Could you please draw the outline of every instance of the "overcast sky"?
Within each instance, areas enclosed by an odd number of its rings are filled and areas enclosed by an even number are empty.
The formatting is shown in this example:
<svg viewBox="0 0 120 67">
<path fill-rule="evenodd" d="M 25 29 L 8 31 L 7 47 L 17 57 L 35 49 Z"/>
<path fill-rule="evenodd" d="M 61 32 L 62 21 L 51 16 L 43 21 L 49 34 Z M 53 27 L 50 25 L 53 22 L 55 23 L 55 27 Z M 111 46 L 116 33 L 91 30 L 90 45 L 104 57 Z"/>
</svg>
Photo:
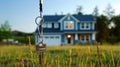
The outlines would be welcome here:
<svg viewBox="0 0 120 67">
<path fill-rule="evenodd" d="M 12 30 L 17 30 L 25 32 L 34 32 L 36 27 L 36 24 L 34 22 L 35 16 L 36 18 L 39 14 L 39 0 L 0 0 L 0 24 L 4 23 L 6 20 L 9 21 L 10 24 L 12 28 Z M 64 14 L 68 14 L 66 13 L 74 14 L 76 9 L 79 5 L 83 7 L 83 13 L 86 14 L 91 14 L 93 11 L 96 5 L 97 7 L 98 5 L 99 12 L 102 13 L 103 13 L 103 10 L 105 10 L 108 4 L 112 4 L 111 5 L 115 10 L 115 14 L 120 14 L 120 0 L 44 0 L 43 5 L 43 14 L 46 15 L 54 15 L 56 13 L 61 15 L 62 11 L 63 13 Z"/>
</svg>

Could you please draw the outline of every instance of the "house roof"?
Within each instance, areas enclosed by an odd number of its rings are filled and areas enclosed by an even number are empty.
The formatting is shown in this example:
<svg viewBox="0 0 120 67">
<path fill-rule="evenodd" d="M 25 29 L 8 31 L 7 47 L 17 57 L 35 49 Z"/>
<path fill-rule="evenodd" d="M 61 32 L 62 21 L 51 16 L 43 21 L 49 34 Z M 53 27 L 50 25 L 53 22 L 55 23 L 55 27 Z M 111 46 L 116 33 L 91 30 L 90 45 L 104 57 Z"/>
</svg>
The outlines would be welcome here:
<svg viewBox="0 0 120 67">
<path fill-rule="evenodd" d="M 66 15 L 44 15 L 43 17 L 45 22 L 57 22 L 65 16 Z M 94 17 L 91 15 L 71 15 L 73 16 L 80 21 L 95 21 Z"/>
<path fill-rule="evenodd" d="M 72 15 L 80 21 L 95 21 L 94 17 L 91 15 Z"/>
<path fill-rule="evenodd" d="M 45 22 L 48 22 L 46 23 L 51 22 L 57 22 L 62 19 L 65 15 L 44 15 L 43 17 Z M 91 21 L 89 22 L 94 21 L 95 21 L 94 17 L 91 15 L 71 15 L 74 17 L 78 20 L 83 22 L 86 21 L 84 22 L 89 21 Z M 54 29 L 50 28 L 51 29 L 47 28 L 44 28 L 43 31 L 47 33 L 51 32 L 62 33 L 66 31 L 62 31 L 58 29 Z M 37 28 L 35 32 L 39 31 L 37 30 Z M 78 31 L 73 31 L 76 32 L 80 32 Z M 70 31 L 69 30 L 69 32 L 70 32 Z M 83 30 L 83 32 L 84 32 L 84 31 Z"/>
<path fill-rule="evenodd" d="M 64 15 L 47 15 L 43 16 L 45 22 L 55 22 L 59 21 L 63 16 L 64 18 Z"/>
</svg>

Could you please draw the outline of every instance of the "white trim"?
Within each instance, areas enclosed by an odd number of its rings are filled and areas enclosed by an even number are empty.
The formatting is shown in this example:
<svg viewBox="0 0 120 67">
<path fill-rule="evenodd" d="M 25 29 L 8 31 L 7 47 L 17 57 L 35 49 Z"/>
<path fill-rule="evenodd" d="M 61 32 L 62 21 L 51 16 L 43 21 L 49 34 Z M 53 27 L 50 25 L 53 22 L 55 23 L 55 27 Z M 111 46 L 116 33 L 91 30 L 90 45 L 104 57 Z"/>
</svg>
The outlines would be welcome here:
<svg viewBox="0 0 120 67">
<path fill-rule="evenodd" d="M 66 15 L 57 22 L 62 22 L 66 17 L 70 15 L 71 14 L 68 14 Z"/>
<path fill-rule="evenodd" d="M 69 14 L 66 15 L 59 20 L 57 21 L 60 22 L 60 30 L 61 30 L 65 29 L 62 27 L 62 22 L 68 15 Z"/>
<path fill-rule="evenodd" d="M 67 20 L 70 20 L 70 16 L 68 16 Z"/>
<path fill-rule="evenodd" d="M 72 15 L 71 16 L 74 20 L 75 18 L 76 24 L 75 23 L 76 27 L 75 29 L 78 30 L 78 22 L 81 22 L 79 20 Z"/>
</svg>

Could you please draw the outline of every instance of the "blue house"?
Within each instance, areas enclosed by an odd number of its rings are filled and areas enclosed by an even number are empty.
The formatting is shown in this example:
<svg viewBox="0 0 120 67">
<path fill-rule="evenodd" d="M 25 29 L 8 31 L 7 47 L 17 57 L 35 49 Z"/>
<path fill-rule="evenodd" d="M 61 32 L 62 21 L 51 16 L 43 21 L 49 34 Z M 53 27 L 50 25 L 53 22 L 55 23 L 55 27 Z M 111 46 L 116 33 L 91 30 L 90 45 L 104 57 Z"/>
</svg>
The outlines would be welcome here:
<svg viewBox="0 0 120 67">
<path fill-rule="evenodd" d="M 70 45 L 74 44 L 73 45 L 78 43 L 78 44 L 95 43 L 96 38 L 95 23 L 96 23 L 94 17 L 91 15 L 72 15 L 69 14 L 65 15 L 45 15 L 44 18 L 45 23 L 44 23 L 42 27 L 43 27 L 43 33 L 44 43 L 45 43 L 50 46 L 51 45 L 63 45 L 72 44 Z M 39 39 L 37 31 L 37 29 L 35 33 L 36 44 L 38 43 Z"/>
</svg>

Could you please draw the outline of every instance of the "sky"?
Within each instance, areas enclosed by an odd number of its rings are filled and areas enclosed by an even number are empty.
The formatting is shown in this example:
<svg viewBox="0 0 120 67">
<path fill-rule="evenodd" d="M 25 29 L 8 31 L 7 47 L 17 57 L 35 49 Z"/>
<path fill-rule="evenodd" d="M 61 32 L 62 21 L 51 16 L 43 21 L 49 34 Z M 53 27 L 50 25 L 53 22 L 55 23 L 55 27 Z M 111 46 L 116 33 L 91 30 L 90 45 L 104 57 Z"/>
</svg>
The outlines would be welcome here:
<svg viewBox="0 0 120 67">
<path fill-rule="evenodd" d="M 0 0 L 0 24 L 2 24 L 6 21 L 8 21 L 11 26 L 11 27 L 13 31 L 16 30 L 29 33 L 35 31 L 37 25 L 36 25 L 34 21 L 37 16 L 39 16 L 40 12 L 39 14 L 39 0 Z M 83 14 L 91 14 L 96 6 L 98 7 L 100 15 L 101 14 L 103 14 L 103 12 L 106 8 L 108 4 L 111 4 L 112 8 L 115 9 L 115 13 L 116 15 L 120 14 L 120 8 L 119 10 L 120 3 L 119 5 L 120 1 L 120 0 L 43 0 L 43 15 L 55 15 L 57 13 L 59 15 L 61 15 L 63 13 L 65 15 L 69 13 L 72 14 L 76 13 L 76 9 L 78 6 L 82 6 L 83 8 L 82 10 Z"/>
</svg>

